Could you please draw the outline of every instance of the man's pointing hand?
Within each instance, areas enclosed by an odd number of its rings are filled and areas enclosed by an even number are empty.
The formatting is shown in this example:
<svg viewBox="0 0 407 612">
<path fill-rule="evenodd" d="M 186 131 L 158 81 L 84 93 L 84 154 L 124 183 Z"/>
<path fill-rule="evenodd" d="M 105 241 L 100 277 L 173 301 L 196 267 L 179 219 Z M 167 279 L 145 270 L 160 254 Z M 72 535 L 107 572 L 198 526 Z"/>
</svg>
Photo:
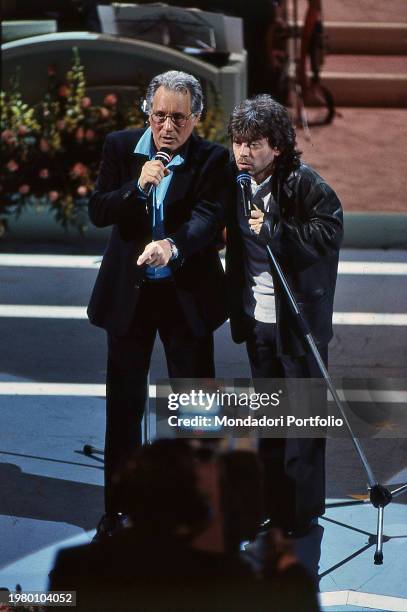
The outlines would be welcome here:
<svg viewBox="0 0 407 612">
<path fill-rule="evenodd" d="M 164 239 L 164 240 L 153 241 L 146 246 L 142 254 L 138 257 L 137 261 L 137 265 L 140 266 L 144 264 L 155 267 L 158 267 L 167 265 L 171 257 L 171 246 L 168 240 Z"/>
</svg>

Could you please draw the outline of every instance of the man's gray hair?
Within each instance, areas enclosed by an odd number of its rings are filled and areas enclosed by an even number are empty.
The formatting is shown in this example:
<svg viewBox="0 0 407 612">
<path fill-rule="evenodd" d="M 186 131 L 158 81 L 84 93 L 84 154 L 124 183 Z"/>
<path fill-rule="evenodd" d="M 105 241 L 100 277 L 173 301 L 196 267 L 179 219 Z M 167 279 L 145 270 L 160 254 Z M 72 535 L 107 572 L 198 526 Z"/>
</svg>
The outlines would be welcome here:
<svg viewBox="0 0 407 612">
<path fill-rule="evenodd" d="M 202 112 L 203 108 L 203 95 L 201 86 L 198 80 L 193 76 L 185 72 L 172 70 L 165 72 L 154 77 L 148 86 L 146 93 L 146 97 L 144 110 L 148 113 L 151 111 L 153 98 L 158 88 L 162 86 L 171 91 L 182 92 L 189 91 L 191 96 L 191 112 L 194 114 L 198 114 Z"/>
</svg>

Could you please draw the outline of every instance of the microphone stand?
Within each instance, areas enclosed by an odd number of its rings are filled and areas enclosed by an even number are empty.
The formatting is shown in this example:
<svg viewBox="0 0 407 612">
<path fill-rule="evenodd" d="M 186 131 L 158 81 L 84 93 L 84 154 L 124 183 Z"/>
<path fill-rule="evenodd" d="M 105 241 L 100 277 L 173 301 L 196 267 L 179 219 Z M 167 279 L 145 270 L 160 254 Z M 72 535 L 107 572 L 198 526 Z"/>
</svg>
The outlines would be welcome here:
<svg viewBox="0 0 407 612">
<path fill-rule="evenodd" d="M 308 325 L 302 314 L 280 266 L 270 247 L 267 244 L 266 248 L 270 259 L 271 265 L 283 288 L 291 309 L 295 317 L 303 335 L 316 361 L 320 371 L 342 417 L 367 476 L 370 502 L 378 511 L 377 520 L 376 549 L 374 555 L 374 564 L 379 565 L 383 563 L 383 542 L 384 508 L 397 496 L 403 493 L 407 490 L 407 483 L 392 491 L 380 484 L 374 474 L 359 440 L 354 434 L 345 412 L 338 394 L 318 349 Z M 364 501 L 354 500 L 356 501 L 345 502 L 344 505 L 349 505 L 365 503 Z M 342 504 L 335 503 L 334 506 L 337 507 Z"/>
</svg>

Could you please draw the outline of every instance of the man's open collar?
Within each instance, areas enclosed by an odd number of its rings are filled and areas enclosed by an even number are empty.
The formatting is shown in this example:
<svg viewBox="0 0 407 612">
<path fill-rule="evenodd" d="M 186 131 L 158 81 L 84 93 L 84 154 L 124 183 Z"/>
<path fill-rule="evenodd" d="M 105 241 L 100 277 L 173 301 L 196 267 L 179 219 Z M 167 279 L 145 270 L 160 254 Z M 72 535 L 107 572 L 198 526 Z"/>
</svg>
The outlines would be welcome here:
<svg viewBox="0 0 407 612">
<path fill-rule="evenodd" d="M 148 160 L 155 156 L 156 150 L 151 134 L 151 128 L 147 127 L 144 131 L 133 151 L 133 155 L 141 160 Z M 181 154 L 184 160 L 183 166 L 189 165 L 197 156 L 198 149 L 197 144 L 200 138 L 193 132 L 189 138 L 179 150 L 177 154 Z M 150 137 L 149 142 L 153 149 L 154 154 L 150 158 L 150 152 L 145 143 L 148 139 L 148 134 Z M 138 151 L 138 145 L 144 138 L 146 136 L 146 140 L 143 144 L 143 151 Z"/>
<path fill-rule="evenodd" d="M 134 155 L 152 159 L 156 156 L 157 150 L 153 140 L 151 127 L 147 127 L 138 141 L 133 152 Z M 181 165 L 186 164 L 194 152 L 197 139 L 197 137 L 192 133 L 188 139 L 173 156 L 173 158 L 180 156 L 181 160 L 177 165 Z"/>
</svg>

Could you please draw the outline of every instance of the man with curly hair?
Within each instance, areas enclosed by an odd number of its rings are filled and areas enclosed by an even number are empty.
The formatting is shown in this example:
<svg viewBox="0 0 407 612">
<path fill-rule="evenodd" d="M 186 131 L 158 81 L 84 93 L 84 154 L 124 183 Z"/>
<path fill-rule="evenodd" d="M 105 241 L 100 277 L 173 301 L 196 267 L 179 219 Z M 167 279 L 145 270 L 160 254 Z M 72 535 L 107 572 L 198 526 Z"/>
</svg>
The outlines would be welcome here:
<svg viewBox="0 0 407 612">
<path fill-rule="evenodd" d="M 232 206 L 228 219 L 226 269 L 229 286 L 231 331 L 235 343 L 245 341 L 253 379 L 266 378 L 319 378 L 321 374 L 292 313 L 284 291 L 270 264 L 266 246 L 270 247 L 279 263 L 307 321 L 325 364 L 328 360 L 328 343 L 332 337 L 332 319 L 339 250 L 343 235 L 343 219 L 340 201 L 324 179 L 300 160 L 300 153 L 296 148 L 296 134 L 287 110 L 268 95 L 260 95 L 242 102 L 232 113 L 228 129 L 232 142 L 236 173 L 243 172 L 249 175 L 252 204 L 251 217 L 247 218 L 237 192 L 236 206 Z M 264 464 L 268 511 L 273 523 L 298 536 L 305 532 L 325 510 L 325 439 L 281 439 L 263 438 L 259 444 L 259 452 Z"/>
</svg>

